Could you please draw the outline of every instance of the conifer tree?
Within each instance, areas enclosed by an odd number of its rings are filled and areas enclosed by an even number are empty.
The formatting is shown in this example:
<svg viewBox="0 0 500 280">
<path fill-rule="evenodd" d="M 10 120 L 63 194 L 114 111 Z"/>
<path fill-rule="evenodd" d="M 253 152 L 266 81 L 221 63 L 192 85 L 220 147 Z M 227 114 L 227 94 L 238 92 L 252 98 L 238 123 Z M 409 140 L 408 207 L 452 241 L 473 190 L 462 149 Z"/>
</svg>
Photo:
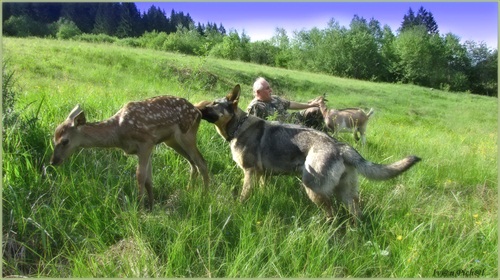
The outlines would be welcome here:
<svg viewBox="0 0 500 280">
<path fill-rule="evenodd" d="M 401 32 L 412 28 L 416 26 L 421 26 L 419 25 L 425 26 L 428 34 L 439 34 L 438 26 L 433 17 L 433 14 L 425 9 L 421 6 L 418 11 L 417 16 L 410 7 L 408 13 L 404 15 L 402 24 L 399 30 Z"/>
</svg>

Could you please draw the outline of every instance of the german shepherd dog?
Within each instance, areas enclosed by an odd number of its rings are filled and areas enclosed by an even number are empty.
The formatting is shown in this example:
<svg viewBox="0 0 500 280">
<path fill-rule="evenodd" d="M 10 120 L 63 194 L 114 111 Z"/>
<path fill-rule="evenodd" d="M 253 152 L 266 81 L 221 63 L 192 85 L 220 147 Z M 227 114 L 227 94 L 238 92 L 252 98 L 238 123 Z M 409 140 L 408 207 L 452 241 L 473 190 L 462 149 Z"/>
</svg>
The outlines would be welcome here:
<svg viewBox="0 0 500 280">
<path fill-rule="evenodd" d="M 328 220 L 333 219 L 333 197 L 343 203 L 356 220 L 362 216 L 359 206 L 358 183 L 357 172 L 370 179 L 379 180 L 385 180 L 398 176 L 422 159 L 416 156 L 410 156 L 391 164 L 386 165 L 373 163 L 366 160 L 352 147 L 347 144 L 339 142 L 325 134 L 316 130 L 298 125 L 267 121 L 246 113 L 240 109 L 238 105 L 241 88 L 239 84 L 225 97 L 211 102 L 205 100 L 195 105 L 202 113 L 202 119 L 215 124 L 218 133 L 229 142 L 233 159 L 244 172 L 244 181 L 240 199 L 241 203 L 248 199 L 255 179 L 260 179 L 262 184 L 265 175 L 290 174 L 300 175 L 307 194 L 312 201 L 324 211 Z M 232 192 L 237 195 L 237 186 Z"/>
</svg>

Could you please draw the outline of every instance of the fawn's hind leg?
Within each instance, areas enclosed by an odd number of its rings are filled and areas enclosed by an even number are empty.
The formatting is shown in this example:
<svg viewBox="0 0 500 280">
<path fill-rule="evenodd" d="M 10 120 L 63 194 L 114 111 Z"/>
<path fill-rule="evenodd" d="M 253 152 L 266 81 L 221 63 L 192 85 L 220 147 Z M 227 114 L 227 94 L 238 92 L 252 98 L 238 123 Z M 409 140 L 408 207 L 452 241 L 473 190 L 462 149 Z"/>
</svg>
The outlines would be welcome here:
<svg viewBox="0 0 500 280">
<path fill-rule="evenodd" d="M 195 138 L 193 141 L 192 137 L 185 137 L 179 140 L 166 142 L 167 145 L 175 150 L 175 151 L 186 159 L 190 165 L 190 178 L 188 188 L 189 189 L 196 179 L 200 173 L 201 173 L 205 189 L 207 189 L 209 184 L 209 180 L 208 169 L 205 161 L 203 157 L 197 148 Z"/>
<path fill-rule="evenodd" d="M 148 147 L 139 153 L 138 154 L 138 165 L 136 171 L 136 177 L 139 189 L 139 200 L 144 207 L 145 203 L 144 199 L 145 195 L 144 190 L 146 189 L 148 197 L 149 205 L 149 209 L 151 210 L 153 206 L 154 202 L 153 192 L 152 185 L 152 170 L 151 157 L 152 147 Z"/>
</svg>

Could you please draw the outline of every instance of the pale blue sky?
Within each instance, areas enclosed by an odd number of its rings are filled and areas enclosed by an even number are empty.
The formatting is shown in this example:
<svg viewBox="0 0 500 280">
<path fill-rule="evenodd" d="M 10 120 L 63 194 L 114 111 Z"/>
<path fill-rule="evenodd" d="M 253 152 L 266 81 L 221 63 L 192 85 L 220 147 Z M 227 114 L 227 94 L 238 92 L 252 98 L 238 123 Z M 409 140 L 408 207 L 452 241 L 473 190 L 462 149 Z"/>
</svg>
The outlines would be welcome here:
<svg viewBox="0 0 500 280">
<path fill-rule="evenodd" d="M 153 4 L 165 11 L 168 17 L 172 9 L 178 12 L 189 13 L 195 22 L 205 23 L 210 22 L 223 25 L 228 30 L 236 30 L 240 35 L 243 31 L 254 41 L 268 39 L 273 36 L 277 27 L 285 28 L 289 36 L 293 35 L 292 31 L 309 30 L 314 27 L 322 29 L 326 28 L 328 22 L 332 17 L 342 25 L 348 27 L 355 14 L 368 20 L 373 18 L 379 21 L 382 26 L 389 25 L 394 34 L 400 26 L 404 16 L 410 8 L 416 13 L 421 6 L 432 13 L 438 25 L 440 34 L 453 33 L 461 38 L 462 43 L 469 39 L 478 43 L 483 41 L 491 48 L 498 48 L 498 2 L 492 2 L 135 2 L 141 12 L 146 11 Z"/>
</svg>

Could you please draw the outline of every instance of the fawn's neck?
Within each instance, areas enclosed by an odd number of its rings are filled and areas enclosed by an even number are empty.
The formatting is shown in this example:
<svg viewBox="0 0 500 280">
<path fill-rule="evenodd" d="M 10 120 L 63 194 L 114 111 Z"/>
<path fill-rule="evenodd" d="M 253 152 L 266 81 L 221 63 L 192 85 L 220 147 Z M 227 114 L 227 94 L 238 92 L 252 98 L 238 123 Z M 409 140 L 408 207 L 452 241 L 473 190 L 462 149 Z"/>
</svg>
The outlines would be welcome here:
<svg viewBox="0 0 500 280">
<path fill-rule="evenodd" d="M 326 117 L 327 117 L 328 113 L 328 110 L 325 103 L 323 102 L 322 101 L 319 105 L 320 110 L 323 116 Z"/>
<path fill-rule="evenodd" d="M 85 125 L 81 128 L 82 138 L 82 147 L 101 147 L 105 148 L 116 147 L 120 147 L 120 142 L 118 130 L 118 119 L 112 118 L 105 121 L 94 123 L 90 123 Z"/>
</svg>

